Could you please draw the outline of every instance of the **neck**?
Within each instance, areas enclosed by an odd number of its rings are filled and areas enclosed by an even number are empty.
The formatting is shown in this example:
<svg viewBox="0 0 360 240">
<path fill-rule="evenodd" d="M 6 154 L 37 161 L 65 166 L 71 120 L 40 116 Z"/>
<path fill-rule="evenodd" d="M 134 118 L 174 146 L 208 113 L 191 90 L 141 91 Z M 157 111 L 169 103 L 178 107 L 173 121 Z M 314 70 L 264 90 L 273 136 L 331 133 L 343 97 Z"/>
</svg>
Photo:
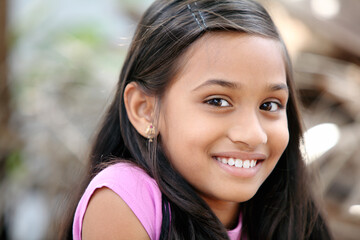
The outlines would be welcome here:
<svg viewBox="0 0 360 240">
<path fill-rule="evenodd" d="M 239 208 L 240 204 L 236 202 L 232 202 L 222 201 L 212 199 L 204 198 L 203 196 L 203 198 L 215 214 L 225 227 L 227 229 L 232 229 L 236 227 L 238 223 L 239 217 Z"/>
</svg>

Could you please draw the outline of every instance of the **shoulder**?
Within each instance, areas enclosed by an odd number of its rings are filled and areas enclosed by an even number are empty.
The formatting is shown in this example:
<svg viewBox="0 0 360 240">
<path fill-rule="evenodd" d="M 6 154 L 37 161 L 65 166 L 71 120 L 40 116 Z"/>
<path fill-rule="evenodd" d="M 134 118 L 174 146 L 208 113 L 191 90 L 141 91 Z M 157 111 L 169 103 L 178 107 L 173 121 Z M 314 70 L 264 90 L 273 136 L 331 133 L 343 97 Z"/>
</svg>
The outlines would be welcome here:
<svg viewBox="0 0 360 240">
<path fill-rule="evenodd" d="M 136 228 L 138 225 L 143 228 L 151 239 L 157 239 L 161 228 L 162 217 L 161 198 L 161 193 L 154 179 L 153 179 L 141 169 L 130 163 L 119 163 L 110 166 L 101 171 L 89 184 L 85 192 L 78 205 L 75 215 L 73 230 L 74 239 L 81 239 L 81 228 L 84 235 L 87 231 L 87 226 L 92 226 L 92 221 L 96 222 L 95 228 L 99 231 L 100 226 L 108 232 L 112 230 L 120 229 L 119 225 L 123 226 L 127 233 L 139 231 L 130 231 L 130 225 Z M 117 227 L 114 229 L 110 223 L 102 220 L 103 218 L 110 219 L 113 224 L 115 222 Z M 98 222 L 102 222 L 107 225 L 110 229 L 100 225 Z M 114 232 L 115 236 L 120 236 L 118 233 Z M 136 239 L 129 236 L 126 238 Z M 107 213 L 113 216 L 106 216 Z M 84 224 L 91 223 L 89 225 Z"/>
<path fill-rule="evenodd" d="M 86 240 L 97 239 L 150 239 L 146 231 L 139 220 L 129 207 L 118 195 L 108 188 L 104 187 L 95 191 L 95 192 L 91 198 L 84 216 L 82 230 L 82 239 Z"/>
</svg>

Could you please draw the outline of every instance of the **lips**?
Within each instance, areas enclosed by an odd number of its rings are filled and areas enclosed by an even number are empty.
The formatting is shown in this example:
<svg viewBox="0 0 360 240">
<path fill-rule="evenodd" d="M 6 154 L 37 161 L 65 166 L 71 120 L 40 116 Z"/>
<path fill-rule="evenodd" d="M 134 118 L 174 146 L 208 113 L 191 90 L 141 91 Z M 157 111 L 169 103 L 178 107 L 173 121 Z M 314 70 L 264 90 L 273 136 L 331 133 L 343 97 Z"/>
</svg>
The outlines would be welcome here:
<svg viewBox="0 0 360 240">
<path fill-rule="evenodd" d="M 242 179 L 248 178 L 247 179 L 255 177 L 261 169 L 262 162 L 266 160 L 267 156 L 261 153 L 249 152 L 230 151 L 228 152 L 217 152 L 210 155 L 217 164 L 225 173 L 237 178 L 244 178 Z"/>
<path fill-rule="evenodd" d="M 266 159 L 266 155 L 259 153 L 255 153 L 235 152 L 221 152 L 223 153 L 219 153 L 213 154 L 213 158 L 219 162 L 226 165 L 232 166 L 238 168 L 246 168 L 246 169 L 250 168 L 254 168 L 260 162 L 258 161 L 262 161 Z"/>
</svg>

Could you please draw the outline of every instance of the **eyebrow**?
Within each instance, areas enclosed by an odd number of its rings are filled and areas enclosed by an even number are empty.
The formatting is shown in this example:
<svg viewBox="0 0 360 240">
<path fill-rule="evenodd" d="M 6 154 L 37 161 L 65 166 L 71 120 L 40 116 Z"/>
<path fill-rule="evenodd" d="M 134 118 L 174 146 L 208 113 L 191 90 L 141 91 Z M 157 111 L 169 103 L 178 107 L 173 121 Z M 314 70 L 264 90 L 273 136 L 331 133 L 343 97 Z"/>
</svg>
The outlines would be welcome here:
<svg viewBox="0 0 360 240">
<path fill-rule="evenodd" d="M 229 88 L 235 89 L 241 87 L 236 83 L 220 79 L 210 79 L 203 83 L 198 86 L 191 91 L 195 91 L 199 89 L 207 86 L 216 85 L 224 87 Z"/>
<path fill-rule="evenodd" d="M 270 91 L 274 91 L 285 90 L 287 92 L 289 92 L 289 89 L 287 84 L 283 83 L 278 83 L 280 84 L 270 84 L 268 87 L 268 88 Z"/>
<path fill-rule="evenodd" d="M 196 87 L 191 91 L 195 91 L 199 89 L 207 86 L 216 85 L 227 88 L 236 89 L 240 88 L 240 85 L 237 83 L 225 80 L 219 79 L 210 79 Z M 284 90 L 289 93 L 289 89 L 286 83 L 275 83 L 275 84 L 271 84 L 266 88 L 270 91 L 275 91 Z"/>
</svg>

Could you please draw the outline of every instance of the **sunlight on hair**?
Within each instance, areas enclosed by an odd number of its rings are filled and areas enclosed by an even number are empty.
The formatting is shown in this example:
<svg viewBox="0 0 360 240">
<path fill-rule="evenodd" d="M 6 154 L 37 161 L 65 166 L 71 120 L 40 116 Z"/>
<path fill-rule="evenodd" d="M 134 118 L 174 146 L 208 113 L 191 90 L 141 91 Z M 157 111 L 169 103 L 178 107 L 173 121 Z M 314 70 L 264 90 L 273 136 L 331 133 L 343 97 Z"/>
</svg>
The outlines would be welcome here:
<svg viewBox="0 0 360 240">
<path fill-rule="evenodd" d="M 340 11 L 340 7 L 341 7 L 339 0 L 311 0 L 311 3 L 310 1 L 312 11 L 316 16 L 328 19 L 331 18 L 335 17 Z"/>
<path fill-rule="evenodd" d="M 339 140 L 340 136 L 340 132 L 338 126 L 334 124 L 330 123 L 324 123 L 315 126 L 306 131 L 304 135 L 304 146 L 302 146 L 302 152 L 306 160 L 306 163 L 309 164 L 317 159 L 337 144 Z"/>
<path fill-rule="evenodd" d="M 360 205 L 353 205 L 349 208 L 349 212 L 351 215 L 355 215 L 360 217 Z"/>
</svg>

